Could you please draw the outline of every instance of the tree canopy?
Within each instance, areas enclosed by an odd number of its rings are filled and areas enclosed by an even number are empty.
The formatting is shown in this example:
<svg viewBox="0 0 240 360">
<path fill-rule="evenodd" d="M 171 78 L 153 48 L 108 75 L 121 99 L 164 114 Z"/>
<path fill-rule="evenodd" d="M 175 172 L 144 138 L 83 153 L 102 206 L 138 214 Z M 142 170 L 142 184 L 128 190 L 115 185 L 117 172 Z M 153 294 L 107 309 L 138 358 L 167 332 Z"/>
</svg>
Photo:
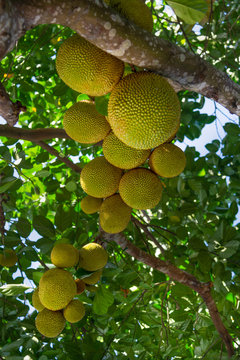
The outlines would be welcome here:
<svg viewBox="0 0 240 360">
<path fill-rule="evenodd" d="M 199 138 L 204 127 L 217 121 L 216 111 L 211 115 L 202 112 L 206 97 L 215 100 L 215 110 L 221 104 L 232 113 L 240 115 L 239 59 L 240 5 L 238 0 L 194 0 L 145 1 L 153 13 L 154 25 L 153 34 L 149 34 L 118 14 L 100 0 L 56 0 L 30 1 L 0 0 L 0 114 L 7 124 L 0 125 L 0 230 L 1 236 L 0 255 L 5 248 L 16 251 L 18 262 L 12 267 L 0 266 L 0 359 L 14 360 L 83 359 L 89 360 L 128 359 L 239 359 L 240 315 L 239 311 L 240 297 L 240 234 L 237 220 L 240 192 L 240 124 L 229 118 L 224 126 L 225 136 L 206 144 L 207 154 L 203 156 L 192 146 L 187 146 L 185 152 L 187 163 L 184 171 L 178 177 L 161 179 L 164 188 L 161 201 L 154 209 L 143 211 L 133 209 L 130 224 L 121 234 L 106 234 L 99 226 L 98 214 L 87 215 L 81 209 L 80 203 L 85 194 L 80 185 L 80 171 L 91 159 L 102 155 L 102 143 L 83 145 L 69 138 L 62 126 L 64 112 L 78 101 L 91 98 L 87 95 L 78 93 L 65 85 L 56 72 L 55 61 L 57 52 L 62 42 L 76 32 L 97 46 L 124 61 L 126 74 L 143 69 L 153 71 L 166 77 L 177 92 L 181 105 L 181 124 L 174 141 L 193 140 Z M 103 271 L 101 281 L 94 287 L 76 296 L 85 304 L 86 316 L 75 324 L 68 324 L 57 338 L 44 338 L 35 327 L 36 310 L 32 306 L 32 292 L 38 285 L 42 274 L 51 267 L 50 254 L 55 242 L 68 242 L 77 248 L 94 241 L 102 245 L 108 253 L 108 262 Z M 97 111 L 107 117 L 109 94 L 94 98 Z M 87 275 L 73 267 L 69 270 L 76 279 Z M 109 26 L 117 31 L 114 40 L 107 38 Z"/>
</svg>

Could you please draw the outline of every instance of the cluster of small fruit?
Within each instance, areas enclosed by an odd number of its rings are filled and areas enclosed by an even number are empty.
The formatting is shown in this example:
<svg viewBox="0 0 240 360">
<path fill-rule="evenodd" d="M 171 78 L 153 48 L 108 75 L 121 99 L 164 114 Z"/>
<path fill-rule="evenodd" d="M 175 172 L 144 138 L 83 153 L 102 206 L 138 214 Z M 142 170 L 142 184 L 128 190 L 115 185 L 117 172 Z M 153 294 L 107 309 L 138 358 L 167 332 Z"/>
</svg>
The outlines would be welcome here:
<svg viewBox="0 0 240 360">
<path fill-rule="evenodd" d="M 104 248 L 100 245 L 96 243 L 90 243 L 83 246 L 80 250 L 76 249 L 72 244 L 60 243 L 54 246 L 51 253 L 51 263 L 57 267 L 48 270 L 43 274 L 40 280 L 39 285 L 34 291 L 32 295 L 32 303 L 35 308 L 39 312 L 36 318 L 35 322 L 37 330 L 43 335 L 50 338 L 58 336 L 62 331 L 66 322 L 75 323 L 81 320 L 85 314 L 85 308 L 83 303 L 78 299 L 73 297 L 80 294 L 86 289 L 96 283 L 100 280 L 103 267 L 107 264 L 108 255 Z M 63 268 L 72 268 L 72 267 L 84 269 L 86 273 L 82 279 L 75 279 L 71 272 Z"/>
</svg>

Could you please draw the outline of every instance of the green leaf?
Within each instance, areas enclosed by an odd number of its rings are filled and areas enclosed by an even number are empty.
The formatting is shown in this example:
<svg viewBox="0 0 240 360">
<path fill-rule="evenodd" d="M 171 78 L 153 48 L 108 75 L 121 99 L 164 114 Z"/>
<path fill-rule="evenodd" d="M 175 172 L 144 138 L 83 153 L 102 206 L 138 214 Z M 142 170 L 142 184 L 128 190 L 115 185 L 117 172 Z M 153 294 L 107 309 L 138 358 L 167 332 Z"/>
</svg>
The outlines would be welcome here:
<svg viewBox="0 0 240 360">
<path fill-rule="evenodd" d="M 67 209 L 65 208 L 61 205 L 59 205 L 56 212 L 55 219 L 55 223 L 58 229 L 62 232 L 68 228 L 72 225 L 73 216 L 73 212 L 71 208 Z"/>
<path fill-rule="evenodd" d="M 0 292 L 6 296 L 17 296 L 21 294 L 25 293 L 26 290 L 30 288 L 30 287 L 23 284 L 7 284 L 0 287 Z"/>
<path fill-rule="evenodd" d="M 15 179 L 13 180 L 8 182 L 0 186 L 0 193 L 4 193 L 5 192 L 9 189 L 16 183 L 17 179 Z"/>
<path fill-rule="evenodd" d="M 167 0 L 168 5 L 172 7 L 177 16 L 182 19 L 185 23 L 190 24 L 195 24 L 196 22 L 200 22 L 204 17 L 207 12 L 208 8 L 208 6 L 206 0 L 193 0 L 195 1 L 189 0 Z"/>
<path fill-rule="evenodd" d="M 26 219 L 22 217 L 21 216 L 18 220 L 17 225 L 16 223 L 16 228 L 20 236 L 24 237 L 24 238 L 28 237 L 31 232 L 31 226 L 30 222 Z"/>
<path fill-rule="evenodd" d="M 66 184 L 65 189 L 66 187 L 67 191 L 72 192 L 76 191 L 77 187 L 76 183 L 72 181 L 70 181 Z"/>
<path fill-rule="evenodd" d="M 47 170 L 41 170 L 37 172 L 36 172 L 35 176 L 40 177 L 38 178 L 48 177 L 50 174 L 51 173 Z"/>
<path fill-rule="evenodd" d="M 105 96 L 101 96 L 99 97 L 95 97 L 95 105 L 98 112 L 103 115 L 106 116 L 108 115 L 108 104 L 109 98 L 108 98 Z"/>
<path fill-rule="evenodd" d="M 43 236 L 49 237 L 51 238 L 55 236 L 55 229 L 53 225 L 50 220 L 40 215 L 39 216 L 35 216 L 33 219 L 33 226 L 38 233 Z"/>
<path fill-rule="evenodd" d="M 109 307 L 113 304 L 114 300 L 114 297 L 111 291 L 108 289 L 100 285 L 95 295 L 95 297 L 93 303 L 93 312 L 99 315 L 103 315 L 107 313 Z"/>
</svg>

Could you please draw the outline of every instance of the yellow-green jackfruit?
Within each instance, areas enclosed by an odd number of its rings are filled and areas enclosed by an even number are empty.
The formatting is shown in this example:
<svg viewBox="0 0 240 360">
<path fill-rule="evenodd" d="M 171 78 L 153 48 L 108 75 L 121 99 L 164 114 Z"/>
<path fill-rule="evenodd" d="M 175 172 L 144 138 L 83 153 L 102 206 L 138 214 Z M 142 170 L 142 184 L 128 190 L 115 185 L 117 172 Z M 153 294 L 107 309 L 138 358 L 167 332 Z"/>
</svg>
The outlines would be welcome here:
<svg viewBox="0 0 240 360">
<path fill-rule="evenodd" d="M 84 213 L 88 214 L 92 214 L 97 212 L 100 210 L 100 206 L 101 206 L 103 200 L 100 198 L 96 198 L 89 195 L 86 195 L 81 201 L 80 206 L 81 204 L 81 209 Z"/>
<path fill-rule="evenodd" d="M 108 259 L 108 255 L 105 249 L 100 245 L 96 243 L 91 243 L 84 245 L 79 251 L 79 267 L 85 269 L 83 270 L 92 271 L 96 271 L 102 268 L 106 265 Z"/>
<path fill-rule="evenodd" d="M 71 323 L 75 323 L 79 321 L 84 317 L 85 313 L 85 308 L 82 302 L 76 299 L 75 299 L 71 301 L 63 311 L 63 314 L 66 320 Z"/>
<path fill-rule="evenodd" d="M 44 307 L 40 300 L 39 295 L 39 288 L 36 288 L 33 293 L 32 296 L 32 303 L 34 308 L 38 311 L 42 311 L 44 308 Z"/>
<path fill-rule="evenodd" d="M 62 268 L 69 267 L 73 267 L 78 264 L 79 257 L 79 253 L 78 251 L 73 245 L 65 243 L 59 243 L 54 246 L 51 252 L 51 262 L 57 267 Z"/>
<path fill-rule="evenodd" d="M 18 259 L 18 258 L 14 250 L 10 249 L 4 249 L 2 254 L 0 254 L 0 264 L 1 266 L 10 267 L 14 266 L 17 263 Z"/>
<path fill-rule="evenodd" d="M 38 314 L 35 320 L 35 324 L 38 331 L 43 335 L 47 337 L 52 338 L 56 337 L 61 333 L 64 328 L 65 324 L 65 319 L 61 311 L 52 311 L 46 308 L 41 311 Z"/>
</svg>

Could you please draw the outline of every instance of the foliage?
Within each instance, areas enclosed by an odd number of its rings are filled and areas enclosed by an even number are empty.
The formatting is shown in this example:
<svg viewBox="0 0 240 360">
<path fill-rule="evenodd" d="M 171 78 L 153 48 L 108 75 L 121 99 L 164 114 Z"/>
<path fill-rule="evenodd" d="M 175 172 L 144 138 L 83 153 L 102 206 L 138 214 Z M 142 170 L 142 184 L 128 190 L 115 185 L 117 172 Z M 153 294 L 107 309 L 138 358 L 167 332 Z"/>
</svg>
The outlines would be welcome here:
<svg viewBox="0 0 240 360">
<path fill-rule="evenodd" d="M 130 257 L 113 242 L 108 243 L 109 262 L 104 270 L 101 283 L 94 292 L 86 291 L 77 297 L 86 304 L 86 316 L 76 325 L 68 325 L 58 339 L 44 339 L 37 331 L 34 324 L 36 313 L 31 306 L 31 293 L 27 286 L 36 287 L 44 270 L 43 264 L 50 264 L 50 252 L 55 242 L 64 239 L 79 248 L 98 236 L 98 214 L 87 215 L 80 210 L 80 202 L 84 195 L 79 182 L 79 174 L 35 143 L 3 137 L 0 148 L 0 194 L 6 221 L 6 230 L 2 246 L 15 249 L 20 261 L 12 268 L 0 268 L 1 284 L 0 290 L 1 356 L 5 359 L 31 359 L 35 360 L 62 359 L 106 360 L 111 359 L 198 359 L 202 358 L 227 359 L 227 353 L 202 299 L 193 291 Z M 165 250 L 164 256 L 139 228 L 131 222 L 124 233 L 136 246 L 196 276 L 200 281 L 213 283 L 213 296 L 224 323 L 235 342 L 236 350 L 239 344 L 240 326 L 239 301 L 240 288 L 239 273 L 240 241 L 239 225 L 235 222 L 238 211 L 240 192 L 240 133 L 238 124 L 229 121 L 224 127 L 225 137 L 206 145 L 208 152 L 204 157 L 192 147 L 186 147 L 187 167 L 179 177 L 164 180 L 164 192 L 160 204 L 147 215 L 136 211 L 134 216 L 148 223 L 148 229 Z M 75 102 L 89 97 L 71 90 L 58 77 L 55 68 L 56 53 L 61 43 L 74 32 L 70 29 L 55 25 L 41 25 L 27 32 L 19 41 L 16 47 L 0 64 L 0 75 L 12 101 L 20 101 L 28 110 L 20 115 L 18 126 L 24 129 L 52 128 L 62 128 L 63 113 Z M 166 4 L 160 5 L 153 1 L 147 4 L 152 8 L 155 22 L 154 28 L 157 35 L 202 55 L 205 59 L 230 75 L 235 82 L 239 81 L 239 57 L 240 5 L 238 0 L 225 1 L 216 0 L 207 22 L 194 31 L 190 22 L 184 23 L 168 14 Z M 186 138 L 193 140 L 199 137 L 204 126 L 215 121 L 216 117 L 200 112 L 206 101 L 197 94 L 183 90 L 179 95 L 182 109 L 181 126 L 176 138 L 181 142 Z M 101 147 L 82 145 L 70 139 L 53 139 L 46 141 L 63 156 L 67 156 L 81 167 L 92 158 L 102 153 Z M 174 4 L 184 3 L 188 8 L 188 17 L 196 21 L 189 5 L 192 1 L 167 1 L 181 18 Z M 108 96 L 96 98 L 97 110 L 105 115 Z M 199 6 L 204 3 L 210 5 L 209 1 L 198 0 Z M 207 7 L 201 7 L 204 17 Z"/>
</svg>

